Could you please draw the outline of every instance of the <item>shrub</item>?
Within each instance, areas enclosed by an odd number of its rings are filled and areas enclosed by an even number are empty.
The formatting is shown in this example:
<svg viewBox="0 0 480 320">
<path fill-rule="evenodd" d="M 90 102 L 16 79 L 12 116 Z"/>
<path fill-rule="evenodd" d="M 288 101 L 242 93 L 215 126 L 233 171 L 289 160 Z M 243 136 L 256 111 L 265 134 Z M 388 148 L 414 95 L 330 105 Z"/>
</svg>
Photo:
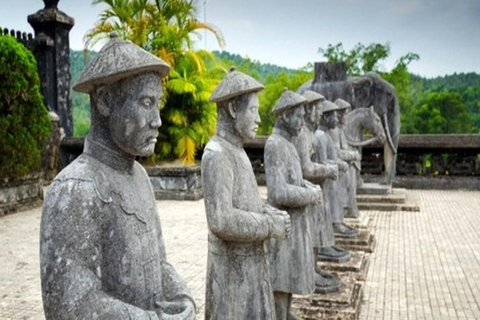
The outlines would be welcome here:
<svg viewBox="0 0 480 320">
<path fill-rule="evenodd" d="M 50 120 L 40 92 L 40 83 L 35 59 L 30 51 L 10 36 L 0 36 L 0 141 L 0 178 L 12 178 L 24 176 L 39 168 L 41 163 L 41 152 L 43 144 L 50 134 Z"/>
</svg>

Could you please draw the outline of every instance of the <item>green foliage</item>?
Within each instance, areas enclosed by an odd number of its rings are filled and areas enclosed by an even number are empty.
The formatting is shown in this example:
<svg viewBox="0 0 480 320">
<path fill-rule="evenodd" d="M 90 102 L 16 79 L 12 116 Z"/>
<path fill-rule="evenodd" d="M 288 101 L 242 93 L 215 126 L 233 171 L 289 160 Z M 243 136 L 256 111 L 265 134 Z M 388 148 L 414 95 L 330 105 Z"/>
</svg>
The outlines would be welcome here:
<svg viewBox="0 0 480 320">
<path fill-rule="evenodd" d="M 415 120 L 416 128 L 419 133 L 468 133 L 473 132 L 474 128 L 472 122 L 472 120 L 467 113 L 466 108 L 459 93 L 445 91 L 441 92 L 430 92 L 415 111 Z"/>
<path fill-rule="evenodd" d="M 260 106 L 259 111 L 261 119 L 257 134 L 260 135 L 269 135 L 271 132 L 275 121 L 275 117 L 272 111 L 275 104 L 285 88 L 295 91 L 305 82 L 311 79 L 311 72 L 300 70 L 292 74 L 283 73 L 283 72 L 276 76 L 271 75 L 267 79 L 264 90 L 259 95 Z"/>
<path fill-rule="evenodd" d="M 164 123 L 160 130 L 160 137 L 156 150 L 156 155 L 153 160 L 167 159 L 177 157 L 181 159 L 183 163 L 192 163 L 197 149 L 203 146 L 214 132 L 216 114 L 212 104 L 208 103 L 208 99 L 219 80 L 211 73 L 206 71 L 206 65 L 213 56 L 204 52 L 197 52 L 193 50 L 194 38 L 199 30 L 207 30 L 215 35 L 220 46 L 224 46 L 224 40 L 220 31 L 210 24 L 200 22 L 195 17 L 195 4 L 193 0 L 93 0 L 93 4 L 106 4 L 107 8 L 102 12 L 98 23 L 86 36 L 86 47 L 98 41 L 107 37 L 111 31 L 117 31 L 121 38 L 129 40 L 166 61 L 171 67 L 170 78 L 166 79 L 164 89 L 165 99 L 163 103 Z"/>
<path fill-rule="evenodd" d="M 88 94 L 78 92 L 71 90 L 72 104 L 72 111 L 74 135 L 76 137 L 84 137 L 89 132 L 90 126 L 90 99 Z M 79 76 L 88 63 L 95 57 L 97 53 L 93 51 L 80 51 L 70 50 L 70 72 L 73 85 Z"/>
<path fill-rule="evenodd" d="M 157 145 L 156 153 L 158 159 L 180 158 L 184 164 L 194 162 L 196 151 L 205 145 L 216 130 L 216 105 L 208 101 L 214 89 L 226 72 L 217 63 L 213 54 L 205 51 L 200 51 L 196 53 L 200 58 L 201 68 L 197 68 L 197 63 L 191 55 L 185 55 L 178 61 L 176 69 L 170 74 L 170 78 L 166 85 L 167 97 L 165 104 L 161 112 L 163 124 L 160 129 L 160 139 L 161 143 Z"/>
<path fill-rule="evenodd" d="M 40 83 L 35 59 L 29 50 L 10 36 L 0 36 L 0 84 L 0 178 L 22 177 L 39 168 L 41 163 L 41 151 L 44 143 L 50 133 L 51 126 L 47 111 L 40 90 Z"/>
<path fill-rule="evenodd" d="M 222 64 L 226 66 L 235 66 L 237 70 L 247 73 L 251 76 L 259 80 L 260 82 L 265 83 L 268 76 L 277 76 L 283 73 L 291 75 L 297 72 L 297 70 L 282 67 L 268 63 L 261 63 L 258 61 L 243 57 L 238 54 L 233 54 L 226 51 L 218 52 L 220 51 L 213 51 L 216 57 L 220 59 Z"/>
</svg>

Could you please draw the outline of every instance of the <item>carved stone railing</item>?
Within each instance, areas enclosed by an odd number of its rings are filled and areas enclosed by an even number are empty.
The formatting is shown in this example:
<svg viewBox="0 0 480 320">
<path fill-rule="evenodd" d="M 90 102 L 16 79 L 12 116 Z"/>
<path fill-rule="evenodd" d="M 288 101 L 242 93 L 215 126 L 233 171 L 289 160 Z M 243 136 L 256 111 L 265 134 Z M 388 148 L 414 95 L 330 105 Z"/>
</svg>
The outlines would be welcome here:
<svg viewBox="0 0 480 320">
<path fill-rule="evenodd" d="M 397 169 L 397 176 L 394 185 L 411 188 L 428 188 L 455 189 L 459 188 L 480 189 L 480 135 L 468 134 L 456 134 L 448 135 L 444 134 L 426 135 L 401 135 L 398 148 Z M 362 173 L 368 181 L 380 180 L 383 170 L 383 148 L 379 143 L 362 148 Z M 246 143 L 244 147 L 250 159 L 259 184 L 265 184 L 264 159 L 264 147 L 267 137 L 261 135 L 250 142 Z M 62 151 L 67 154 L 64 159 L 73 159 L 83 151 L 83 139 L 77 138 L 67 138 L 62 141 Z"/>
<path fill-rule="evenodd" d="M 418 135 L 401 135 L 398 148 L 397 167 L 397 175 L 395 179 L 394 186 L 410 188 L 419 188 L 456 189 L 460 188 L 471 189 L 480 189 L 480 135 L 468 134 L 420 134 Z M 383 145 L 375 144 L 362 148 L 362 174 L 366 181 L 379 181 L 384 171 L 383 158 Z M 245 149 L 252 163 L 259 184 L 265 183 L 265 174 L 263 166 L 263 159 L 264 145 L 267 137 L 258 137 L 245 145 Z"/>
</svg>

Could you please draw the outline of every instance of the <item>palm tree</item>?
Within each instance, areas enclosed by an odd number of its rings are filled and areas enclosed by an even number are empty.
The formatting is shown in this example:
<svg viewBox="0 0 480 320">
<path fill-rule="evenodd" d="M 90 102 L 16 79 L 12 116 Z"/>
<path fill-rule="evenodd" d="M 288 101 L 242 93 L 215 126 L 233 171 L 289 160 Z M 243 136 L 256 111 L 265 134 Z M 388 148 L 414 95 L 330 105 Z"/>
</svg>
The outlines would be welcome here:
<svg viewBox="0 0 480 320">
<path fill-rule="evenodd" d="M 165 122 L 160 131 L 161 137 L 157 146 L 157 158 L 162 159 L 177 156 L 185 163 L 193 163 L 196 151 L 204 145 L 213 134 L 216 121 L 216 114 L 214 106 L 208 102 L 208 98 L 219 81 L 221 76 L 212 54 L 202 51 L 193 51 L 194 37 L 201 30 L 207 30 L 214 34 L 220 46 L 223 47 L 225 43 L 221 32 L 211 24 L 203 23 L 195 19 L 195 9 L 194 0 L 92 0 L 93 4 L 105 4 L 109 7 L 101 13 L 99 21 L 85 36 L 85 48 L 91 47 L 99 41 L 108 37 L 111 31 L 116 31 L 122 39 L 129 40 L 166 61 L 171 67 L 170 77 L 165 80 L 163 110 Z M 209 64 L 214 71 L 208 71 L 205 64 Z"/>
</svg>

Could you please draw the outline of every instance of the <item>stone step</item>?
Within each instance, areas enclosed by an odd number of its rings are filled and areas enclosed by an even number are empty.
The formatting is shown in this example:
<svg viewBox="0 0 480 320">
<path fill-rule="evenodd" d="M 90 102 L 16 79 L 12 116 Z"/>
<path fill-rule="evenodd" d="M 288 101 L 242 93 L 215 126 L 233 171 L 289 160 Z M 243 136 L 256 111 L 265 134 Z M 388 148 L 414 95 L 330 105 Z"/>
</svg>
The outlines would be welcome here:
<svg viewBox="0 0 480 320">
<path fill-rule="evenodd" d="M 359 216 L 356 218 L 350 218 L 346 217 L 344 218 L 344 222 L 348 225 L 356 229 L 364 230 L 370 228 L 371 220 L 372 220 L 368 214 L 364 211 L 359 211 Z"/>
<path fill-rule="evenodd" d="M 391 194 L 393 195 L 357 195 L 356 197 L 357 203 L 404 203 L 406 202 L 406 198 L 405 194 L 401 195 Z"/>
<path fill-rule="evenodd" d="M 302 295 L 293 295 L 292 308 L 293 313 L 304 320 L 325 319 L 334 319 L 357 320 L 359 317 L 363 295 L 363 282 L 359 282 L 347 274 L 339 274 L 341 280 L 340 291 L 326 294 L 313 294 L 301 296 Z"/>
<path fill-rule="evenodd" d="M 376 240 L 374 236 L 370 231 L 366 230 L 360 230 L 360 236 L 353 238 L 348 238 L 337 236 L 335 236 L 335 245 L 349 251 L 362 251 L 370 253 L 374 251 L 376 244 Z"/>
<path fill-rule="evenodd" d="M 379 203 L 371 202 L 369 203 L 357 203 L 358 208 L 359 210 L 374 211 L 400 211 L 415 212 L 419 212 L 420 210 L 419 206 L 417 204 L 409 203 Z"/>
<path fill-rule="evenodd" d="M 366 194 L 371 195 L 384 195 L 391 194 L 392 192 L 392 187 L 387 185 L 381 185 L 378 183 L 363 183 L 363 185 L 362 186 L 357 188 L 357 192 L 356 190 L 357 195 L 361 194 L 362 195 Z"/>
<path fill-rule="evenodd" d="M 360 251 L 351 251 L 351 259 L 348 261 L 343 263 L 329 262 L 318 262 L 318 266 L 324 271 L 335 273 L 347 274 L 354 278 L 358 281 L 365 281 L 367 275 L 370 262 L 370 254 Z"/>
</svg>

